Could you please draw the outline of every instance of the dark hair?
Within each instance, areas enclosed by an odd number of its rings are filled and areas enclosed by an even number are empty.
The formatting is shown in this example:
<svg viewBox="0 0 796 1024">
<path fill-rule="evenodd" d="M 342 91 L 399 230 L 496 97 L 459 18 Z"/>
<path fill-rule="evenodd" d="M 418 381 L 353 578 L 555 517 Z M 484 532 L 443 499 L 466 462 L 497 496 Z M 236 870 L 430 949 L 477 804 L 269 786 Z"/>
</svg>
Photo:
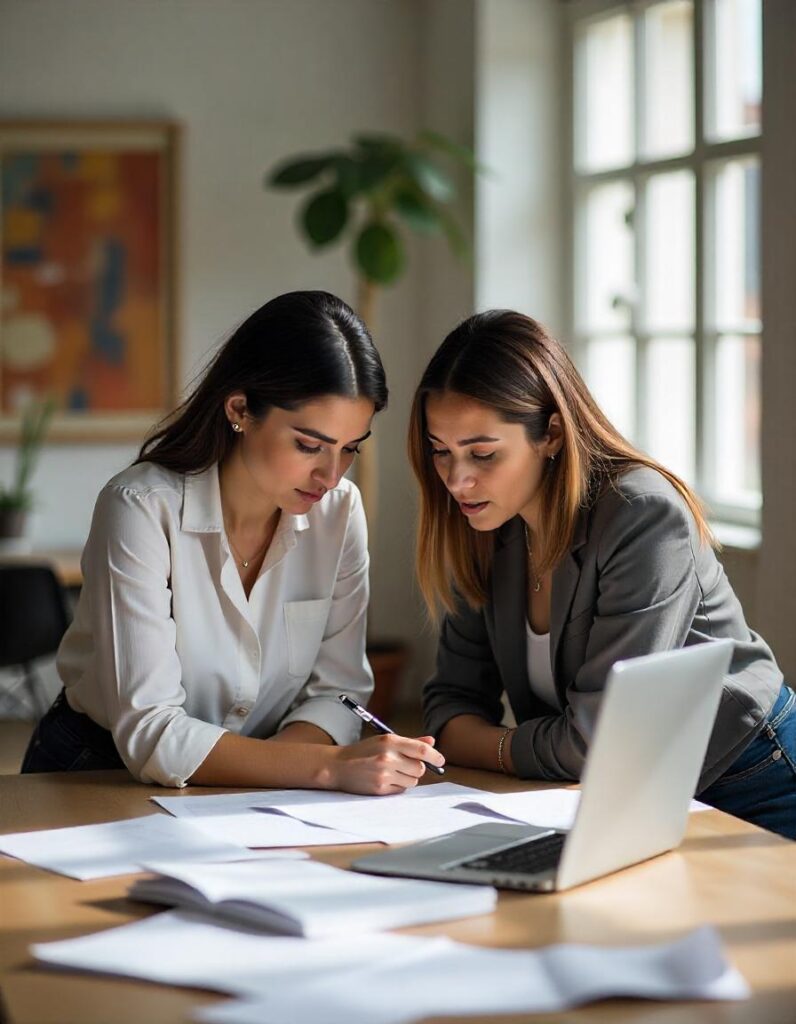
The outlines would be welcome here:
<svg viewBox="0 0 796 1024">
<path fill-rule="evenodd" d="M 420 489 L 416 564 L 420 588 L 433 616 L 440 605 L 450 611 L 454 609 L 454 591 L 458 591 L 474 608 L 485 603 L 494 542 L 492 534 L 473 531 L 459 513 L 451 510 L 447 492 L 435 469 L 427 436 L 425 407 L 428 394 L 452 392 L 472 398 L 495 410 L 505 422 L 523 424 L 529 441 L 539 444 L 547 434 L 551 416 L 556 412 L 561 420 L 562 448 L 542 478 L 541 519 L 544 532 L 544 552 L 536 567 L 539 574 L 555 567 L 569 549 L 578 512 L 630 467 L 642 465 L 658 471 L 675 487 L 693 515 L 702 542 L 713 542 L 701 502 L 680 478 L 625 440 L 602 412 L 565 350 L 538 321 L 514 311 L 492 310 L 467 318 L 448 335 L 429 363 L 416 392 L 410 417 L 409 455 Z"/>
<path fill-rule="evenodd" d="M 249 415 L 259 419 L 272 407 L 290 410 L 319 397 L 331 395 L 372 400 L 377 413 L 386 406 L 388 395 L 384 370 L 366 325 L 348 305 L 330 293 L 319 291 L 296 291 L 273 298 L 248 317 L 235 331 L 210 362 L 201 379 L 183 403 L 155 429 L 142 446 L 136 462 L 153 462 L 181 473 L 197 473 L 228 456 L 235 442 L 224 408 L 225 399 L 234 392 L 244 392 Z"/>
</svg>

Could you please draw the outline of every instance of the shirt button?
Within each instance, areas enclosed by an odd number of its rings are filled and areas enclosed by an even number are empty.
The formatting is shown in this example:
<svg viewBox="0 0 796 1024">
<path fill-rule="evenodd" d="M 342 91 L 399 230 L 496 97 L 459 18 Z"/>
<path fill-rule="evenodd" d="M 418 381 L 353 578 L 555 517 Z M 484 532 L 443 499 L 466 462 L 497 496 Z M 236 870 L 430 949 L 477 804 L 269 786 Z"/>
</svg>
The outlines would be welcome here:
<svg viewBox="0 0 796 1024">
<path fill-rule="evenodd" d="M 248 708 L 244 706 L 239 706 L 236 711 L 237 715 L 241 717 L 245 717 L 248 713 Z"/>
</svg>

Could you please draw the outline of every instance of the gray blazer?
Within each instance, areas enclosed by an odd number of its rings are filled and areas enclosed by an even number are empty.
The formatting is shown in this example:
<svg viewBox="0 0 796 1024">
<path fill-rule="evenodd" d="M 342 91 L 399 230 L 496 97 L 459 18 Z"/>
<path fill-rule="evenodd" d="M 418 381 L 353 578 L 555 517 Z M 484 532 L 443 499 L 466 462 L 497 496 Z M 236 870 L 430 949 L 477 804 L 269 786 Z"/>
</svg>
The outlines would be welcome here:
<svg viewBox="0 0 796 1024">
<path fill-rule="evenodd" d="M 712 549 L 700 543 L 692 514 L 670 483 L 658 472 L 640 466 L 627 472 L 579 515 L 570 551 L 553 572 L 550 641 L 552 672 L 563 712 L 555 711 L 535 697 L 528 682 L 526 649 L 527 565 L 521 519 L 517 516 L 498 530 L 487 603 L 478 611 L 461 602 L 455 615 L 445 617 L 439 642 L 436 672 L 423 689 L 426 732 L 438 736 L 451 717 L 473 713 L 496 725 L 503 720 L 501 697 L 505 691 L 519 726 L 512 738 L 511 753 L 517 774 L 524 779 L 575 780 L 580 776 L 609 669 L 616 660 L 728 637 L 736 643 L 698 788 L 700 792 L 724 773 L 761 728 L 780 690 L 783 677 L 766 642 L 747 627 L 739 601 Z"/>
</svg>

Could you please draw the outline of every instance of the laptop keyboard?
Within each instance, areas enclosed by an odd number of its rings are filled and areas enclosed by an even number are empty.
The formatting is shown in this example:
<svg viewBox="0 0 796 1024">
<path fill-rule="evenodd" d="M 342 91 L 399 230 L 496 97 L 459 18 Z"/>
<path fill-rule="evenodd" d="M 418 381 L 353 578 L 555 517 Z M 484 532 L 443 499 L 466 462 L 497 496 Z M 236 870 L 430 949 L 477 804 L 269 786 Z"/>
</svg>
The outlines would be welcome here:
<svg viewBox="0 0 796 1024">
<path fill-rule="evenodd" d="M 545 837 L 532 840 L 482 856 L 459 862 L 454 867 L 497 872 L 524 874 L 534 874 L 557 867 L 567 834 L 556 833 Z"/>
</svg>

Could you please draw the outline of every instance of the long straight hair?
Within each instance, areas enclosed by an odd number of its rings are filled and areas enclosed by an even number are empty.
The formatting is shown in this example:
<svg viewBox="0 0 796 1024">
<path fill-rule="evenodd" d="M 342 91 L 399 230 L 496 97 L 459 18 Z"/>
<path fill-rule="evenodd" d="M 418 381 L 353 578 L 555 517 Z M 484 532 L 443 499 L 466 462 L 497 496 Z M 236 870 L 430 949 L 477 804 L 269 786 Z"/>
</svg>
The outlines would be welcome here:
<svg viewBox="0 0 796 1024">
<path fill-rule="evenodd" d="M 672 484 L 693 514 L 702 543 L 714 543 L 700 500 L 679 477 L 630 444 L 615 428 L 600 409 L 565 350 L 537 321 L 515 311 L 493 310 L 469 317 L 450 333 L 430 361 L 415 394 L 410 419 L 408 444 L 409 456 L 420 490 L 416 567 L 418 582 L 433 619 L 437 617 L 439 606 L 453 612 L 456 592 L 474 608 L 485 604 L 494 547 L 493 533 L 472 530 L 451 503 L 449 493 L 436 471 L 427 434 L 425 403 L 428 395 L 450 392 L 469 397 L 493 409 L 506 422 L 523 424 L 529 441 L 537 445 L 547 436 L 551 415 L 558 413 L 562 428 L 562 447 L 554 462 L 549 463 L 540 485 L 540 521 L 543 526 L 543 554 L 535 568 L 539 576 L 555 567 L 569 550 L 579 510 L 589 505 L 629 467 L 644 466 L 656 470 Z"/>
<path fill-rule="evenodd" d="M 250 315 L 234 332 L 213 358 L 200 380 L 182 404 L 154 430 L 143 445 L 135 462 L 153 462 L 181 473 L 198 473 L 227 458 L 238 438 L 230 429 L 224 406 L 228 396 L 239 391 L 245 395 L 248 415 L 260 420 L 270 408 L 293 409 L 313 399 L 328 396 L 370 399 L 379 413 L 387 404 L 388 392 L 382 362 L 363 321 L 341 299 L 322 291 L 295 291 L 274 298 Z"/>
</svg>

